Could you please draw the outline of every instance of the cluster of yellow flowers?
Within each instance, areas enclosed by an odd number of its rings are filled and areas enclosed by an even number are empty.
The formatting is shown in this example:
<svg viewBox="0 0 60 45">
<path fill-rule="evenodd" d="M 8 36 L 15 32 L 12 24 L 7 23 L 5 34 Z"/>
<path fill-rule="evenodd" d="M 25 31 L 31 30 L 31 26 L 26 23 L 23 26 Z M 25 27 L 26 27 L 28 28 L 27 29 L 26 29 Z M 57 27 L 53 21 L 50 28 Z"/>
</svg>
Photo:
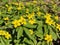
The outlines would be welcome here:
<svg viewBox="0 0 60 45">
<path fill-rule="evenodd" d="M 12 2 L 12 4 L 17 6 L 16 9 L 18 10 L 22 10 L 20 9 L 25 8 L 23 2 L 20 3 L 16 2 Z M 14 8 L 13 7 L 8 5 L 9 4 L 4 5 L 6 6 L 8 11 L 10 11 Z"/>
<path fill-rule="evenodd" d="M 26 23 L 26 19 L 25 18 L 21 16 L 19 20 L 15 20 L 11 23 L 13 24 L 15 28 L 23 24 L 25 25 Z"/>
<path fill-rule="evenodd" d="M 44 17 L 46 18 L 45 24 L 46 23 L 50 25 L 55 25 L 55 22 L 51 19 L 51 15 L 47 13 L 46 14 Z"/>
<path fill-rule="evenodd" d="M 52 36 L 47 34 L 46 36 L 45 34 L 45 39 L 47 42 L 51 42 L 52 40 Z"/>
<path fill-rule="evenodd" d="M 32 13 L 27 15 L 28 19 L 32 19 L 34 16 L 34 12 Z"/>
<path fill-rule="evenodd" d="M 27 15 L 28 19 L 29 19 L 29 23 L 32 24 L 36 23 L 35 19 L 33 19 L 34 15 L 34 11 L 32 14 Z"/>
<path fill-rule="evenodd" d="M 51 25 L 55 26 L 60 32 L 60 24 L 56 24 L 56 22 L 55 22 L 51 19 L 51 15 L 50 14 L 46 14 L 44 17 L 46 18 L 45 24 L 46 23 L 50 25 Z M 54 20 L 58 20 L 58 16 L 53 17 L 56 19 Z"/>
<path fill-rule="evenodd" d="M 8 32 L 2 30 L 0 30 L 0 35 L 2 36 L 6 36 L 4 37 L 8 39 L 12 37 L 11 36 Z"/>
</svg>

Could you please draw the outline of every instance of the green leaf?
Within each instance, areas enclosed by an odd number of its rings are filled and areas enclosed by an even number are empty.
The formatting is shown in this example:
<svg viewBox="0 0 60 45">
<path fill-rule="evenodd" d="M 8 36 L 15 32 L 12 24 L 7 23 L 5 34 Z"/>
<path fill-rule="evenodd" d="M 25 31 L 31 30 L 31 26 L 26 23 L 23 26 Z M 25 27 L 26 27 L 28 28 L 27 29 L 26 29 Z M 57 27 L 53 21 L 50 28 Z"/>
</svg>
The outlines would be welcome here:
<svg viewBox="0 0 60 45">
<path fill-rule="evenodd" d="M 1 42 L 0 45 L 2 45 Z"/>
<path fill-rule="evenodd" d="M 47 25 L 44 25 L 44 35 L 48 34 L 48 29 Z"/>
<path fill-rule="evenodd" d="M 53 39 L 56 40 L 57 40 L 57 35 L 51 27 L 49 25 L 50 34 L 51 34 Z"/>
<path fill-rule="evenodd" d="M 5 45 L 5 43 L 2 39 L 2 37 L 0 37 L 1 44 L 4 45 Z"/>
<path fill-rule="evenodd" d="M 22 36 L 23 32 L 23 28 L 21 27 L 20 27 L 16 29 L 17 33 L 17 39 L 18 39 Z"/>
<path fill-rule="evenodd" d="M 0 20 L 0 24 L 4 23 L 3 22 L 3 20 Z"/>
<path fill-rule="evenodd" d="M 43 28 L 42 30 L 43 23 L 44 22 L 40 21 L 39 20 L 37 30 L 35 34 L 42 39 L 43 39 Z"/>
<path fill-rule="evenodd" d="M 24 42 L 30 45 L 34 45 L 33 44 L 32 40 L 30 40 L 26 38 L 24 38 Z"/>
<path fill-rule="evenodd" d="M 45 40 L 44 42 L 43 40 L 42 45 L 47 45 Z"/>
<path fill-rule="evenodd" d="M 37 25 L 33 25 L 28 23 L 25 25 L 24 24 L 25 27 L 30 28 L 36 28 Z"/>
<path fill-rule="evenodd" d="M 38 42 L 37 45 L 41 45 L 41 42 Z"/>
<path fill-rule="evenodd" d="M 24 30 L 26 34 L 28 37 L 29 38 L 33 41 L 35 45 L 36 45 L 37 42 L 36 39 L 33 39 L 35 38 L 31 36 L 29 30 L 26 28 L 24 28 Z"/>
<path fill-rule="evenodd" d="M 43 23 L 44 22 L 40 21 L 39 20 L 37 30 L 42 34 L 44 33 L 42 32 L 43 30 L 42 31 Z"/>
<path fill-rule="evenodd" d="M 50 42 L 50 45 L 53 45 L 53 42 Z"/>
<path fill-rule="evenodd" d="M 5 45 L 10 45 L 10 41 L 12 40 L 8 40 L 3 37 L 2 38 L 2 39 L 5 43 Z"/>
</svg>

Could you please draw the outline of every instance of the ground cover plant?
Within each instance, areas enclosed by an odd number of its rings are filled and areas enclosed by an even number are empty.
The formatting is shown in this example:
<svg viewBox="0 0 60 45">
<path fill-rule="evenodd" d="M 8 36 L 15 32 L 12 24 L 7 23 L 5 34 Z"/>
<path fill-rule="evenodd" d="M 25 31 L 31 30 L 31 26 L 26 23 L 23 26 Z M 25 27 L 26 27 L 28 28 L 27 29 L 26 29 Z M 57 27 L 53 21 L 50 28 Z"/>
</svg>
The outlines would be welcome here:
<svg viewBox="0 0 60 45">
<path fill-rule="evenodd" d="M 37 0 L 36 2 L 36 0 L 32 1 L 26 1 L 22 0 L 24 1 L 19 1 L 13 2 L 15 1 L 8 3 L 5 1 L 5 3 L 0 6 L 0 45 L 53 45 L 53 41 L 57 41 L 55 40 L 60 39 L 60 24 L 58 24 L 59 20 L 58 17 L 58 13 L 60 10 L 58 5 L 60 4 L 56 4 L 56 1 L 54 0 L 49 2 L 45 2 L 41 0 Z"/>
</svg>

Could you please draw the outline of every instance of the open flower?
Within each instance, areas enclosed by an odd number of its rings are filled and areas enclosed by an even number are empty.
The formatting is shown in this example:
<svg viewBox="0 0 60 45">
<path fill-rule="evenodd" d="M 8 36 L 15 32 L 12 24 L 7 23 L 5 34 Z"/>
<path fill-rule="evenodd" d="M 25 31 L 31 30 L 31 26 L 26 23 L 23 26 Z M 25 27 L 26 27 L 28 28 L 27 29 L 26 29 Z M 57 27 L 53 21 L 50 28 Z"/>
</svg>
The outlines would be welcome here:
<svg viewBox="0 0 60 45">
<path fill-rule="evenodd" d="M 17 20 L 15 20 L 11 23 L 13 24 L 15 28 L 21 25 L 19 21 Z"/>
<path fill-rule="evenodd" d="M 10 37 L 11 39 L 11 36 L 7 31 L 5 34 L 5 38 L 9 39 Z"/>
<path fill-rule="evenodd" d="M 19 20 L 20 23 L 25 25 L 26 23 L 26 19 L 25 18 L 21 16 Z"/>
<path fill-rule="evenodd" d="M 46 14 L 44 17 L 47 19 L 51 18 L 51 15 L 47 13 Z"/>
<path fill-rule="evenodd" d="M 46 19 L 45 23 L 47 23 L 49 25 L 54 25 L 55 24 L 53 20 L 51 19 Z"/>
<path fill-rule="evenodd" d="M 45 39 L 47 42 L 51 42 L 52 40 L 52 36 L 47 34 L 46 36 L 45 34 Z"/>
</svg>

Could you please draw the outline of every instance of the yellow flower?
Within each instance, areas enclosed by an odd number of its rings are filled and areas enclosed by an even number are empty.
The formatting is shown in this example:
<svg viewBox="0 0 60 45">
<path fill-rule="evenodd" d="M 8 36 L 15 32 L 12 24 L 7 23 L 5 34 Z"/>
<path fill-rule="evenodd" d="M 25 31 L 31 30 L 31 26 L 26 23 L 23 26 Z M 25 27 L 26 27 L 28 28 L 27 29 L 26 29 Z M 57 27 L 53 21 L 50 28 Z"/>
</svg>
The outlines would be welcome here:
<svg viewBox="0 0 60 45">
<path fill-rule="evenodd" d="M 32 19 L 34 16 L 34 12 L 32 13 L 28 15 L 27 14 L 28 19 Z"/>
<path fill-rule="evenodd" d="M 26 24 L 26 19 L 21 16 L 20 18 L 21 24 Z"/>
<path fill-rule="evenodd" d="M 58 20 L 58 16 L 55 16 L 55 19 Z"/>
<path fill-rule="evenodd" d="M 34 19 L 32 19 L 28 21 L 30 22 L 28 23 L 32 24 L 36 23 Z"/>
<path fill-rule="evenodd" d="M 41 12 L 37 12 L 38 16 L 41 16 Z"/>
<path fill-rule="evenodd" d="M 33 30 L 30 29 L 29 31 L 31 35 L 34 33 Z"/>
<path fill-rule="evenodd" d="M 17 7 L 17 10 L 21 10 L 21 7 Z"/>
<path fill-rule="evenodd" d="M 57 24 L 56 28 L 59 29 L 60 32 L 60 24 Z"/>
<path fill-rule="evenodd" d="M 47 42 L 51 42 L 52 40 L 52 35 L 48 35 L 48 33 L 45 37 L 45 39 Z"/>
<path fill-rule="evenodd" d="M 4 35 L 4 31 L 2 30 L 0 30 L 0 35 Z"/>
<path fill-rule="evenodd" d="M 56 24 L 56 22 L 53 22 L 52 25 L 55 26 Z"/>
<path fill-rule="evenodd" d="M 4 37 L 8 39 L 12 37 L 11 36 L 8 32 L 2 30 L 0 30 L 0 35 L 2 36 L 6 36 Z"/>
<path fill-rule="evenodd" d="M 9 39 L 10 37 L 11 39 L 11 36 L 7 31 L 5 34 L 5 38 Z"/>
<path fill-rule="evenodd" d="M 6 18 L 2 18 L 5 20 L 9 20 L 9 18 L 7 16 Z"/>
<path fill-rule="evenodd" d="M 19 21 L 17 20 L 15 20 L 11 23 L 13 24 L 15 28 L 21 25 Z"/>
<path fill-rule="evenodd" d="M 48 18 L 48 20 L 47 18 L 45 23 L 49 24 L 50 25 L 54 25 L 54 24 L 53 20 Z"/>
<path fill-rule="evenodd" d="M 50 14 L 46 13 L 46 15 L 44 16 L 47 20 L 48 19 L 52 16 Z"/>
<path fill-rule="evenodd" d="M 45 24 L 46 23 L 50 25 L 54 25 L 55 27 L 55 22 L 51 19 L 51 15 L 47 13 L 46 14 L 44 17 L 46 18 Z"/>
</svg>

